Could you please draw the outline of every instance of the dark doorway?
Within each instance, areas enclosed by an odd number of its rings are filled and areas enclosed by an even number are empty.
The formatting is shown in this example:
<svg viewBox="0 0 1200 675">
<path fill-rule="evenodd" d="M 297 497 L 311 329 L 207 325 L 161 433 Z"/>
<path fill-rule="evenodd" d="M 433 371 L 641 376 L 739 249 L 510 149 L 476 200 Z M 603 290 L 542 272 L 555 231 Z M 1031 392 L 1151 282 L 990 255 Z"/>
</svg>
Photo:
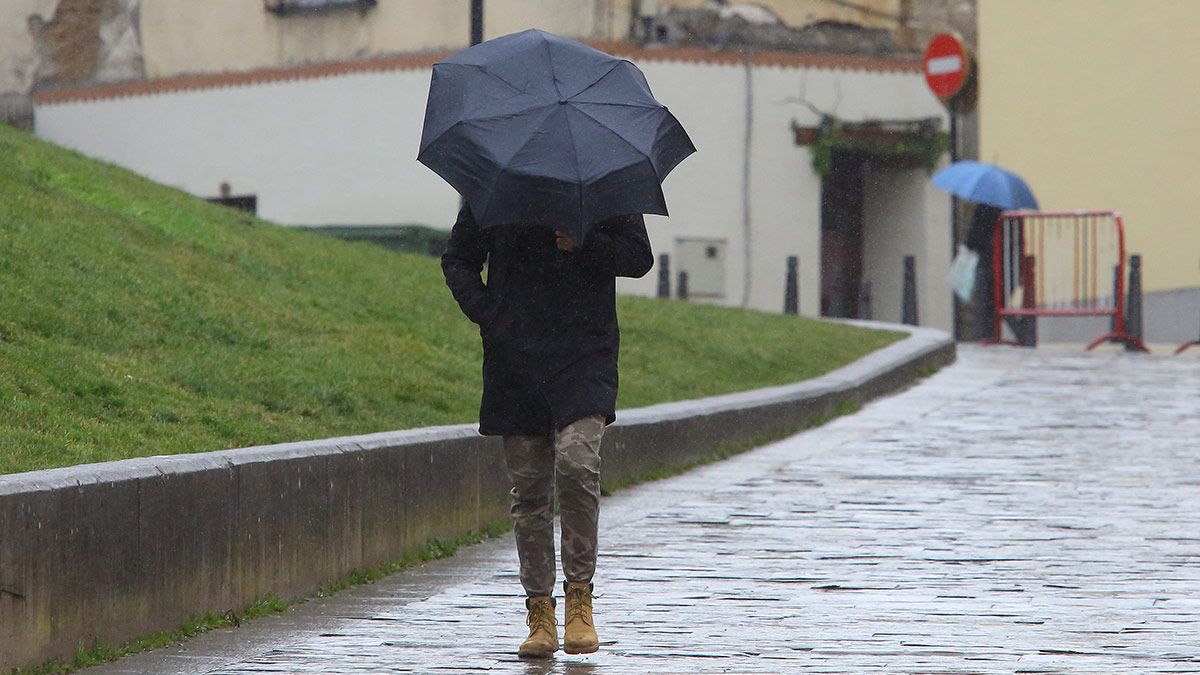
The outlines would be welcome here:
<svg viewBox="0 0 1200 675">
<path fill-rule="evenodd" d="M 822 181 L 821 228 L 821 316 L 840 318 L 858 318 L 864 254 L 863 241 L 863 179 L 867 156 L 857 153 L 835 152 L 832 159 L 832 168 Z"/>
</svg>

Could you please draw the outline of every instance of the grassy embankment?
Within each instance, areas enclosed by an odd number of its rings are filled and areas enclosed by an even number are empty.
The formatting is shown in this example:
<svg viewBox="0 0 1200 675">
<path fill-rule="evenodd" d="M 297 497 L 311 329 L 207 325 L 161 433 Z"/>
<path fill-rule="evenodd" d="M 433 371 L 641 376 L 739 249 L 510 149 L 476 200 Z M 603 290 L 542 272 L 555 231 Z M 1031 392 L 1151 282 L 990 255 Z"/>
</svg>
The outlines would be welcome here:
<svg viewBox="0 0 1200 675">
<path fill-rule="evenodd" d="M 343 242 L 273 226 L 49 145 L 0 124 L 0 434 L 0 474 L 138 456 L 192 452 L 475 420 L 478 402 L 480 351 L 476 330 L 456 311 L 434 258 L 394 253 L 369 244 Z M 900 336 L 763 313 L 627 297 L 619 303 L 623 332 L 621 408 L 786 383 L 819 375 L 892 342 Z"/>
</svg>

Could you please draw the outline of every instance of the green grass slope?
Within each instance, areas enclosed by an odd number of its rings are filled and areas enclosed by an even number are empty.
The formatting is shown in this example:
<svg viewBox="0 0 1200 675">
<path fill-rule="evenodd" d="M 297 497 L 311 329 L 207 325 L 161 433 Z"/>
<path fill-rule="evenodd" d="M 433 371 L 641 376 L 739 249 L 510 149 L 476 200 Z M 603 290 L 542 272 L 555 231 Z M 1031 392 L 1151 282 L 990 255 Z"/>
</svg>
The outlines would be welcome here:
<svg viewBox="0 0 1200 675">
<path fill-rule="evenodd" d="M 0 124 L 0 474 L 138 456 L 201 451 L 476 420 L 481 353 L 477 332 L 458 311 L 442 281 L 436 259 L 395 253 L 368 244 L 343 242 L 274 226 L 47 144 Z M 894 335 L 767 314 L 625 297 L 620 304 L 623 333 L 621 408 L 697 397 L 801 380 L 843 365 L 898 338 Z"/>
</svg>

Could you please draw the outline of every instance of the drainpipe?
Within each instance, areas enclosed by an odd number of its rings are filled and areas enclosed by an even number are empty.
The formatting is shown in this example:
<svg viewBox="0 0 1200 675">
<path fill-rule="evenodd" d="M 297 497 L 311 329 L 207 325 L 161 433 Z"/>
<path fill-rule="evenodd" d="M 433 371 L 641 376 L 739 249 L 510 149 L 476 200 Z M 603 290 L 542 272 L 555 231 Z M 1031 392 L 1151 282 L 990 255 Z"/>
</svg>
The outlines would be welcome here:
<svg viewBox="0 0 1200 675">
<path fill-rule="evenodd" d="M 948 103 L 949 119 L 949 155 L 951 163 L 958 162 L 959 156 L 958 103 L 953 97 Z M 959 242 L 960 220 L 959 213 L 961 209 L 959 198 L 951 192 L 950 197 L 950 238 L 951 258 L 957 254 L 957 246 Z M 961 340 L 965 337 L 961 328 L 961 308 L 962 302 L 952 295 L 951 299 L 953 331 L 956 340 Z M 971 334 L 974 327 L 966 333 Z"/>
<path fill-rule="evenodd" d="M 744 253 L 744 277 L 742 307 L 748 307 L 750 300 L 752 270 L 751 265 L 751 204 L 750 199 L 751 177 L 751 151 L 754 113 L 753 104 L 752 70 L 753 64 L 752 49 L 747 47 L 744 52 L 745 82 L 745 117 L 744 156 L 742 184 Z"/>
</svg>

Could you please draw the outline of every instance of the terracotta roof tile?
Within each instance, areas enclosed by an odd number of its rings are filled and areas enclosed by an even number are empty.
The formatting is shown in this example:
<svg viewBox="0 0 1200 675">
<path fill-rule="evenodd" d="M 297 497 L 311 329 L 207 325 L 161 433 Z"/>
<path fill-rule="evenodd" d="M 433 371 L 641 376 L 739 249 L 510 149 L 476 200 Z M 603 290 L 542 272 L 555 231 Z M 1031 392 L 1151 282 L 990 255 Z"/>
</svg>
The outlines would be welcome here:
<svg viewBox="0 0 1200 675">
<path fill-rule="evenodd" d="M 359 73 L 426 69 L 455 52 L 447 51 L 374 57 L 369 59 L 283 67 L 257 69 L 248 71 L 181 75 L 168 78 L 47 88 L 36 91 L 33 96 L 37 105 L 47 105 L 259 84 L 295 80 L 312 79 Z M 753 64 L 766 66 L 907 73 L 921 73 L 920 63 L 916 60 L 879 58 L 862 56 L 789 52 L 753 52 Z M 716 64 L 741 64 L 745 57 L 741 51 L 716 51 L 700 48 L 643 48 L 627 42 L 590 42 L 593 46 L 620 57 L 640 62 L 659 61 Z"/>
</svg>

